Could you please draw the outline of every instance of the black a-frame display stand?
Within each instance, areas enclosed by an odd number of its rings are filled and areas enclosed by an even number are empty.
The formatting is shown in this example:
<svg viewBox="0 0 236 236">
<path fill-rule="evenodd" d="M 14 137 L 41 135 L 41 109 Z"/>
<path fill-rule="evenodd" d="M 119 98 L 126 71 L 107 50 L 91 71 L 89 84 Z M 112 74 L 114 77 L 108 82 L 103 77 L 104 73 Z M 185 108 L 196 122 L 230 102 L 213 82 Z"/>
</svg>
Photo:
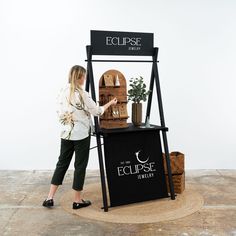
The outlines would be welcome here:
<svg viewBox="0 0 236 236">
<path fill-rule="evenodd" d="M 129 63 L 130 62 L 139 63 L 146 62 L 152 63 L 151 76 L 149 90 L 153 91 L 155 85 L 157 94 L 158 106 L 160 118 L 160 126 L 156 126 L 158 130 L 162 132 L 162 137 L 166 163 L 168 174 L 168 178 L 170 190 L 170 196 L 173 201 L 175 199 L 175 195 L 171 171 L 169 151 L 166 131 L 168 130 L 165 125 L 164 113 L 163 109 L 161 92 L 159 78 L 157 62 L 158 52 L 158 48 L 153 47 L 153 34 L 147 33 L 120 32 L 110 31 L 91 31 L 91 45 L 86 46 L 87 56 L 87 69 L 86 92 L 91 88 L 91 95 L 93 100 L 96 101 L 96 97 L 92 62 L 114 62 L 118 63 L 123 62 Z M 103 208 L 106 213 L 108 210 L 107 190 L 104 166 L 103 155 L 101 144 L 101 130 L 99 126 L 99 122 L 98 117 L 94 117 L 95 131 L 99 162 L 100 172 L 103 203 Z M 92 55 L 114 55 L 125 56 L 129 55 L 136 56 L 151 56 L 153 60 L 93 60 Z M 152 91 L 148 96 L 148 100 L 146 114 L 146 121 L 150 117 L 153 93 Z M 155 138 L 155 134 L 150 134 Z M 118 203 L 113 205 L 122 205 Z M 133 132 L 132 129 L 127 131 Z"/>
</svg>

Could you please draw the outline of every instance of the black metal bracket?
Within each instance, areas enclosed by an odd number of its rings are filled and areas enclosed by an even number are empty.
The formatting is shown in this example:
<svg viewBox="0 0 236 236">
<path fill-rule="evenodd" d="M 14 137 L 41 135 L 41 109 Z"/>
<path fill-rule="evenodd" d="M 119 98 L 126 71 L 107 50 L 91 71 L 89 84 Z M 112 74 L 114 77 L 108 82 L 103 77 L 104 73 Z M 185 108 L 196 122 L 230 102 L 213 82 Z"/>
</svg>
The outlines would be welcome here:
<svg viewBox="0 0 236 236">
<path fill-rule="evenodd" d="M 148 63 L 154 63 L 152 62 L 156 63 L 160 61 L 146 60 L 91 60 L 91 62 L 133 62 L 137 63 L 135 62 Z M 84 60 L 87 62 L 88 62 L 88 60 Z"/>
</svg>

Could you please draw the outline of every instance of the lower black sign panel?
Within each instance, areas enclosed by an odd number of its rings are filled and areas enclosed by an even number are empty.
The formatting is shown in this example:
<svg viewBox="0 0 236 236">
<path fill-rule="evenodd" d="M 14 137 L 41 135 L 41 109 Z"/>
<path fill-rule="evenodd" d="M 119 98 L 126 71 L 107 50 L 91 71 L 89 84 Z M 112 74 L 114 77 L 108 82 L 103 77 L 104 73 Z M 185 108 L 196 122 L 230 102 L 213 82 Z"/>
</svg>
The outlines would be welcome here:
<svg viewBox="0 0 236 236">
<path fill-rule="evenodd" d="M 162 154 L 159 131 L 155 130 L 152 131 L 148 131 L 124 133 L 112 133 L 104 137 L 104 143 L 105 159 L 107 178 L 109 190 L 111 206 L 116 206 L 124 204 L 156 199 L 159 198 L 168 197 L 164 172 Z"/>
</svg>

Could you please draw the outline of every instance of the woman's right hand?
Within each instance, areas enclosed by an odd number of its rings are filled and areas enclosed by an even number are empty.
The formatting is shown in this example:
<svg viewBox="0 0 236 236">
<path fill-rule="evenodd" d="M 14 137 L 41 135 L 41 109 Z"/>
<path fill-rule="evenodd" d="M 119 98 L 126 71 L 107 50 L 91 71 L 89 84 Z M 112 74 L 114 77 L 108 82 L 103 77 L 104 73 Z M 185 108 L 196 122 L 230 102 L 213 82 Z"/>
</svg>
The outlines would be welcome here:
<svg viewBox="0 0 236 236">
<path fill-rule="evenodd" d="M 104 111 L 105 111 L 112 105 L 116 105 L 117 103 L 117 98 L 114 98 L 111 100 L 102 107 L 104 107 Z"/>
<path fill-rule="evenodd" d="M 110 101 L 110 105 L 116 105 L 117 103 L 117 98 L 116 97 L 114 98 Z"/>
</svg>

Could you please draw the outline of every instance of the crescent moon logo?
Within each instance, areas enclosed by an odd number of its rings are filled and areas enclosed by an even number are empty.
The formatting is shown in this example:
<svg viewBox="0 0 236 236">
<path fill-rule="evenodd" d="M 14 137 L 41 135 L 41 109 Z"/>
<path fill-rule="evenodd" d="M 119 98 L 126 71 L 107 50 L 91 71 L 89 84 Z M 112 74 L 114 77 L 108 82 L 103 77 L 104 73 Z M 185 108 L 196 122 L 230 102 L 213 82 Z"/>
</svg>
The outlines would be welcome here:
<svg viewBox="0 0 236 236">
<path fill-rule="evenodd" d="M 142 151 L 140 150 L 137 152 L 135 152 L 136 157 L 139 162 L 143 164 L 147 162 L 149 160 L 149 156 L 147 159 L 148 160 L 143 161 L 139 159 L 139 153 Z"/>
</svg>

